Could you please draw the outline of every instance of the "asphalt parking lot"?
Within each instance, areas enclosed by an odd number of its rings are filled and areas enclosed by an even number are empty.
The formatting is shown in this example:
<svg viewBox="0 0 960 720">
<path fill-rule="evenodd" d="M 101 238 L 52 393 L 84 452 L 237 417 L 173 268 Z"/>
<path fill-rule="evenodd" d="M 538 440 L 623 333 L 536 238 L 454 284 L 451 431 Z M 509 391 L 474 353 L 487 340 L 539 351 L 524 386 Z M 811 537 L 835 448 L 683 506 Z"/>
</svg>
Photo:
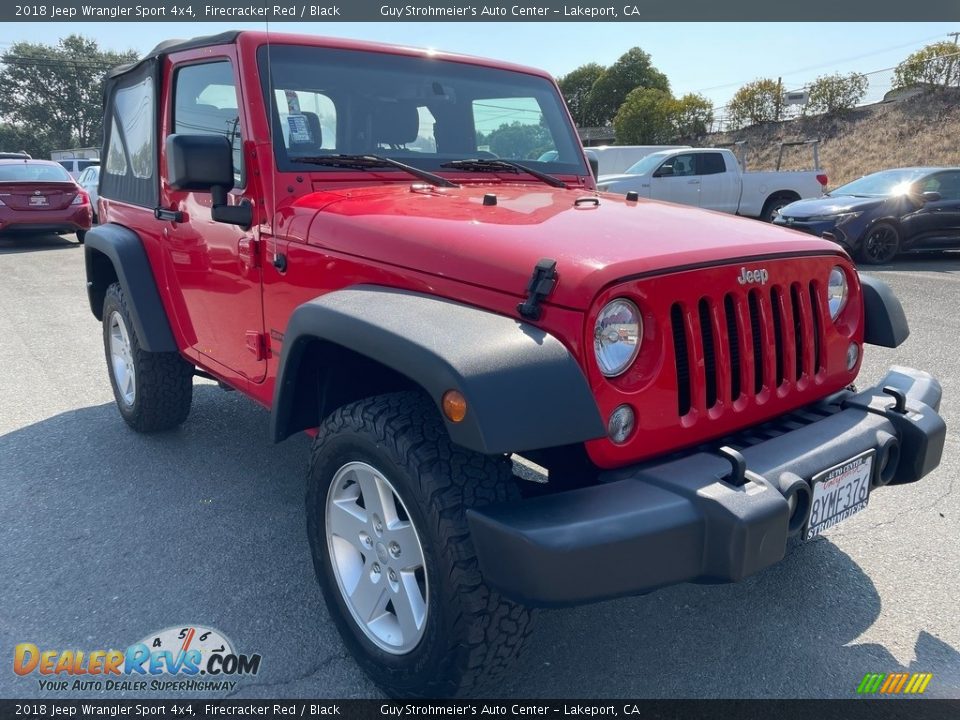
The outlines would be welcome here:
<svg viewBox="0 0 960 720">
<path fill-rule="evenodd" d="M 164 627 L 196 624 L 218 628 L 243 652 L 262 654 L 261 673 L 233 691 L 239 697 L 377 697 L 378 692 L 350 659 L 332 627 L 315 581 L 305 534 L 303 500 L 308 441 L 302 436 L 274 446 L 268 439 L 268 413 L 239 395 L 198 380 L 191 417 L 179 431 L 143 437 L 128 429 L 115 409 L 104 362 L 100 327 L 89 312 L 84 287 L 82 248 L 71 238 L 0 240 L 0 587 L 0 697 L 45 697 L 36 681 L 12 673 L 13 647 L 27 641 L 49 649 L 121 649 Z M 943 408 L 950 429 L 942 467 L 918 484 L 885 489 L 871 497 L 869 510 L 827 531 L 825 537 L 798 547 L 778 566 L 735 586 L 677 586 L 648 596 L 544 613 L 527 652 L 497 694 L 519 697 L 852 697 L 865 672 L 932 672 L 927 696 L 960 697 L 960 492 L 955 492 L 960 465 L 960 255 L 908 259 L 876 272 L 896 289 L 911 321 L 912 337 L 897 351 L 868 347 L 861 383 L 874 382 L 890 364 L 911 365 L 932 371 L 944 384 Z"/>
</svg>

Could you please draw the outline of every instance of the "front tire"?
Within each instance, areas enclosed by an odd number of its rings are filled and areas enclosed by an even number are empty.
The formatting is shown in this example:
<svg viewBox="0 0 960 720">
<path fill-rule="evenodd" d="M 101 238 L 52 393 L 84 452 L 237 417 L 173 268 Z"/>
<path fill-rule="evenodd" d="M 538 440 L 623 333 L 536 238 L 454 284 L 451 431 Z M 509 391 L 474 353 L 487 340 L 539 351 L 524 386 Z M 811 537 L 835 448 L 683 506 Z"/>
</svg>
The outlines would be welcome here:
<svg viewBox="0 0 960 720">
<path fill-rule="evenodd" d="M 120 283 L 112 283 L 106 291 L 103 308 L 103 338 L 108 371 L 117 406 L 121 415 L 130 427 L 139 432 L 152 432 L 172 429 L 184 422 L 189 413 L 192 401 L 192 385 L 193 367 L 176 352 L 147 352 L 140 345 Z"/>
<path fill-rule="evenodd" d="M 308 532 L 316 574 L 332 617 L 344 641 L 363 670 L 391 696 L 448 696 L 471 692 L 507 668 L 532 630 L 532 611 L 506 599 L 483 583 L 465 516 L 469 507 L 520 499 L 508 458 L 486 456 L 452 445 L 434 404 L 419 393 L 405 392 L 364 399 L 336 410 L 322 425 L 313 445 L 306 503 Z"/>
<path fill-rule="evenodd" d="M 864 264 L 875 265 L 887 264 L 892 261 L 900 251 L 900 234 L 898 228 L 889 222 L 881 222 L 872 226 L 866 233 L 861 242 L 858 257 Z"/>
</svg>

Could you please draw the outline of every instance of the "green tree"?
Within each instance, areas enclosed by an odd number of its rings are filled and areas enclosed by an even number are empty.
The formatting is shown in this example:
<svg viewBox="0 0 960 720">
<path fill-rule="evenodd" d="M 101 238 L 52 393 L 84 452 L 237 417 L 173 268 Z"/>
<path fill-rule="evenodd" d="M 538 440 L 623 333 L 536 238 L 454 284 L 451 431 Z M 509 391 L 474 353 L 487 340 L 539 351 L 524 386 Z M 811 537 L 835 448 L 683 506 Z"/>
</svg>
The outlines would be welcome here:
<svg viewBox="0 0 960 720">
<path fill-rule="evenodd" d="M 697 138 L 705 136 L 714 119 L 713 105 L 707 98 L 699 94 L 689 93 L 674 101 L 672 112 L 673 116 L 672 120 L 675 130 L 675 138 Z"/>
<path fill-rule="evenodd" d="M 960 86 L 960 46 L 944 41 L 929 45 L 911 54 L 895 68 L 893 85 L 897 88 L 920 84 L 949 87 L 950 86 Z"/>
<path fill-rule="evenodd" d="M 618 144 L 663 144 L 671 142 L 677 133 L 675 123 L 677 102 L 668 92 L 656 88 L 638 87 L 629 93 L 619 109 L 613 121 Z"/>
<path fill-rule="evenodd" d="M 785 94 L 780 83 L 771 79 L 760 79 L 741 87 L 734 95 L 727 108 L 729 121 L 737 128 L 764 122 L 775 121 L 781 119 L 785 98 Z"/>
<path fill-rule="evenodd" d="M 97 146 L 102 140 L 102 81 L 107 70 L 113 66 L 135 60 L 137 56 L 134 51 L 119 53 L 101 51 L 95 41 L 74 34 L 60 40 L 56 46 L 25 42 L 15 43 L 0 56 L 0 89 L 0 116 L 14 126 L 28 132 L 38 140 L 37 156 L 47 155 L 52 149 L 76 146 Z"/>
<path fill-rule="evenodd" d="M 614 118 L 630 93 L 637 88 L 653 88 L 669 93 L 669 83 L 667 77 L 652 65 L 650 55 L 638 47 L 634 47 L 624 54 L 595 81 L 589 94 L 588 103 L 599 125 L 607 124 Z"/>
<path fill-rule="evenodd" d="M 592 88 L 597 80 L 605 71 L 604 67 L 596 63 L 590 63 L 581 66 L 559 79 L 558 83 L 576 125 L 580 127 L 586 127 L 598 125 L 602 122 L 597 115 L 590 100 Z"/>
<path fill-rule="evenodd" d="M 805 110 L 814 113 L 836 113 L 851 109 L 857 105 L 865 96 L 869 83 L 865 75 L 857 73 L 850 73 L 846 75 L 836 73 L 818 77 L 811 85 L 809 89 L 809 97 Z"/>
<path fill-rule="evenodd" d="M 543 125 L 515 122 L 502 125 L 485 136 L 485 144 L 489 145 L 490 151 L 499 157 L 511 159 L 535 159 L 547 150 L 552 149 L 552 142 L 547 129 Z"/>
<path fill-rule="evenodd" d="M 25 128 L 16 125 L 5 123 L 0 123 L 0 150 L 10 152 L 26 152 L 35 158 L 48 156 L 48 145 L 43 138 L 38 136 Z"/>
</svg>

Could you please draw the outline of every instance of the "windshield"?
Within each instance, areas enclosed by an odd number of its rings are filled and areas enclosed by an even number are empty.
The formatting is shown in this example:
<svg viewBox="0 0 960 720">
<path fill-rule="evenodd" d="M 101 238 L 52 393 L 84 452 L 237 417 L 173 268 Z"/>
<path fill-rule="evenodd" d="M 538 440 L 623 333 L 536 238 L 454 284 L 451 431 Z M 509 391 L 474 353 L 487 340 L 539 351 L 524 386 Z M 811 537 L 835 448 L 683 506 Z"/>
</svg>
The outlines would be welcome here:
<svg viewBox="0 0 960 720">
<path fill-rule="evenodd" d="M 440 166 L 453 160 L 481 158 L 517 161 L 539 171 L 552 174 L 587 175 L 580 144 L 553 83 L 544 78 L 523 73 L 434 59 L 358 51 L 283 45 L 260 47 L 259 59 L 265 96 L 271 104 L 274 146 L 280 170 L 328 172 L 338 168 L 297 162 L 297 158 L 342 154 L 371 154 L 394 159 L 424 170 L 450 172 Z"/>
<path fill-rule="evenodd" d="M 642 175 L 647 174 L 653 171 L 668 157 L 669 153 L 654 153 L 643 158 L 639 161 L 625 170 L 625 174 L 638 174 Z"/>
<path fill-rule="evenodd" d="M 882 197 L 908 193 L 913 182 L 927 173 L 914 169 L 899 169 L 880 172 L 868 175 L 831 191 L 828 195 L 832 196 L 845 195 L 867 197 Z"/>
<path fill-rule="evenodd" d="M 70 182 L 71 178 L 68 172 L 58 164 L 26 163 L 0 164 L 0 182 Z"/>
</svg>

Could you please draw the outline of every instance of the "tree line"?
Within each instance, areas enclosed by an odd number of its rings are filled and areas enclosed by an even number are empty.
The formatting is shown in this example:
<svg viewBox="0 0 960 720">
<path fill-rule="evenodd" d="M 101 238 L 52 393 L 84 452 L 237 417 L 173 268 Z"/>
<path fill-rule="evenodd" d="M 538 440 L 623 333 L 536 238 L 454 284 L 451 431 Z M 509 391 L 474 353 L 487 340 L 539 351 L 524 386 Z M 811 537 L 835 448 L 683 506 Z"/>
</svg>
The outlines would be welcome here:
<svg viewBox="0 0 960 720">
<path fill-rule="evenodd" d="M 697 140 L 707 133 L 714 119 L 714 106 L 702 95 L 691 93 L 678 98 L 673 96 L 666 76 L 654 67 L 649 54 L 636 46 L 623 55 L 610 68 L 594 63 L 584 64 L 558 80 L 577 127 L 612 126 L 620 144 L 663 144 Z M 960 86 L 960 46 L 944 41 L 929 45 L 911 54 L 894 69 L 893 88 L 920 86 L 933 89 Z M 729 127 L 736 129 L 755 124 L 783 119 L 787 93 L 780 81 L 763 77 L 739 88 L 726 108 L 725 120 Z M 817 77 L 807 89 L 808 96 L 802 112 L 806 114 L 837 114 L 856 107 L 865 97 L 870 82 L 863 73 L 835 73 Z"/>
<path fill-rule="evenodd" d="M 51 150 L 75 147 L 101 146 L 103 132 L 102 85 L 106 72 L 114 66 L 134 61 L 139 57 L 135 51 L 119 53 L 101 50 L 96 41 L 77 35 L 70 35 L 53 46 L 38 43 L 18 42 L 9 47 L 0 58 L 0 151 L 25 151 L 36 157 L 48 157 Z"/>
</svg>

